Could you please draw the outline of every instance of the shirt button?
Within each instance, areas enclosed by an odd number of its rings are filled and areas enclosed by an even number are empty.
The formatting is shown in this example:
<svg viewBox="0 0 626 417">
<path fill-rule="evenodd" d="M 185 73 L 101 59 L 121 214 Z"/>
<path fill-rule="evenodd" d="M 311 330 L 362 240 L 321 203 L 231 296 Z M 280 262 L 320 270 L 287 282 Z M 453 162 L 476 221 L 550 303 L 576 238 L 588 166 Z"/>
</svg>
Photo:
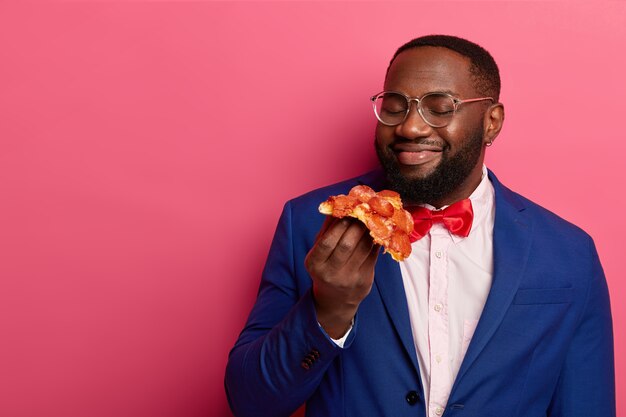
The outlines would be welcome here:
<svg viewBox="0 0 626 417">
<path fill-rule="evenodd" d="M 442 253 L 441 251 L 437 251 L 436 250 L 435 255 L 437 258 L 441 258 L 442 257 Z"/>
<path fill-rule="evenodd" d="M 440 312 L 442 310 L 442 306 L 441 304 L 437 304 L 434 306 L 434 310 L 437 312 Z"/>
<path fill-rule="evenodd" d="M 436 357 L 435 358 L 437 363 L 440 363 L 442 359 L 440 355 L 436 355 Z"/>
<path fill-rule="evenodd" d="M 441 416 L 443 413 L 443 408 L 439 407 L 438 406 L 435 410 L 435 414 L 438 416 Z"/>
</svg>

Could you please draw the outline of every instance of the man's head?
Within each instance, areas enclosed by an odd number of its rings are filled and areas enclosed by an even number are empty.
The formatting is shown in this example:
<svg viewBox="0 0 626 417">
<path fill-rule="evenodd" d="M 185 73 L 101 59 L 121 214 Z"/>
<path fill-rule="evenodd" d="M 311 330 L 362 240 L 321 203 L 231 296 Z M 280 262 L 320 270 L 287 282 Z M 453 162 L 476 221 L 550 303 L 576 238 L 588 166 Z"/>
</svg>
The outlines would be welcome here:
<svg viewBox="0 0 626 417">
<path fill-rule="evenodd" d="M 376 130 L 376 148 L 379 159 L 387 174 L 391 187 L 397 189 L 408 203 L 429 203 L 436 206 L 445 205 L 467 197 L 480 182 L 485 149 L 495 138 L 501 129 L 504 116 L 503 106 L 498 102 L 500 83 L 497 65 L 487 51 L 471 42 L 451 36 L 432 35 L 415 39 L 400 47 L 392 59 L 387 71 L 384 90 L 396 92 L 410 98 L 421 98 L 426 94 L 436 92 L 449 95 L 456 103 L 449 108 L 441 109 L 422 101 L 421 111 L 417 112 L 417 100 L 410 101 L 409 111 L 402 121 L 402 107 L 396 108 L 385 96 L 377 101 L 377 108 L 393 115 L 401 114 L 386 124 L 379 121 Z M 481 100 L 460 102 L 477 98 Z"/>
<path fill-rule="evenodd" d="M 410 41 L 398 48 L 391 60 L 387 69 L 387 75 L 392 64 L 398 55 L 406 50 L 423 46 L 442 47 L 456 52 L 466 57 L 470 60 L 470 66 L 469 70 L 477 91 L 479 91 L 483 96 L 494 97 L 494 102 L 498 102 L 500 92 L 501 84 L 498 66 L 489 52 L 477 44 L 461 38 L 445 35 L 427 35 Z"/>
</svg>

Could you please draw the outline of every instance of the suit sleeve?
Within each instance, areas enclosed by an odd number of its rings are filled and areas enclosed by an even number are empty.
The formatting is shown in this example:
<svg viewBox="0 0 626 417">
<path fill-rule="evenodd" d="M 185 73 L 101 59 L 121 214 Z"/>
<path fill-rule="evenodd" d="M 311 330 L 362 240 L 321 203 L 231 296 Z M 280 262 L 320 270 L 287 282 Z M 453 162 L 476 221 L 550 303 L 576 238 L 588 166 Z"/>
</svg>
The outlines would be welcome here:
<svg viewBox="0 0 626 417">
<path fill-rule="evenodd" d="M 616 416 L 615 399 L 614 358 L 612 321 L 608 288 L 593 240 L 589 239 L 591 255 L 591 274 L 584 309 L 564 362 L 559 381 L 548 411 L 549 417 L 612 417 Z"/>
<path fill-rule="evenodd" d="M 287 203 L 281 215 L 264 270 L 256 302 L 245 326 L 229 356 L 225 379 L 225 387 L 231 409 L 237 417 L 288 416 L 300 407 L 315 391 L 332 361 L 342 351 L 318 325 L 311 293 L 309 277 L 297 277 L 295 263 L 304 261 L 294 256 L 291 206 Z M 356 329 L 356 325 L 344 346 L 349 346 Z"/>
</svg>

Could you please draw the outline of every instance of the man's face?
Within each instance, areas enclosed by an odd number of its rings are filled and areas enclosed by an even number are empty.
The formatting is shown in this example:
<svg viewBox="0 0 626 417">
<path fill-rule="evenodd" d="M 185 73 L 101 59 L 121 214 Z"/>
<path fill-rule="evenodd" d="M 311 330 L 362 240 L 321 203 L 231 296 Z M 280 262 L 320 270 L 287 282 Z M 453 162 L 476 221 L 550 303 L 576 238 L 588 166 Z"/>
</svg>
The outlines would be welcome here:
<svg viewBox="0 0 626 417">
<path fill-rule="evenodd" d="M 468 197 L 480 181 L 484 156 L 483 118 L 488 101 L 462 104 L 448 125 L 440 128 L 434 128 L 425 123 L 416 110 L 416 103 L 412 102 L 409 114 L 404 122 L 396 126 L 387 126 L 379 122 L 376 129 L 376 151 L 392 187 L 409 203 L 429 203 L 438 207 Z M 470 59 L 445 48 L 419 47 L 404 51 L 396 57 L 390 68 L 385 81 L 385 91 L 397 91 L 411 97 L 420 97 L 429 92 L 446 92 L 460 99 L 482 97 L 475 89 L 469 70 Z"/>
</svg>

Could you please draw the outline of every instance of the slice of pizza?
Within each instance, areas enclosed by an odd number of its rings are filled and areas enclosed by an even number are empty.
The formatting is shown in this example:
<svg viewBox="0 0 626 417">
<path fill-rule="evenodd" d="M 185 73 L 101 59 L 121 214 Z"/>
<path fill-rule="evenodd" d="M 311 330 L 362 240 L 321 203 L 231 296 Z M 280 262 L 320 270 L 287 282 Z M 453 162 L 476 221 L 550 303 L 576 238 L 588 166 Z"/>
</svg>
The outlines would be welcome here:
<svg viewBox="0 0 626 417">
<path fill-rule="evenodd" d="M 395 261 L 402 261 L 411 254 L 411 246 L 409 235 L 413 229 L 413 219 L 410 213 L 403 209 L 400 195 L 394 191 L 384 190 L 377 193 L 371 188 L 365 185 L 357 185 L 351 189 L 348 195 L 342 195 L 333 196 L 319 205 L 319 211 L 324 214 L 339 218 L 347 217 L 353 217 L 358 219 L 366 225 L 374 242 L 383 246 L 385 253 L 389 253 Z"/>
</svg>

